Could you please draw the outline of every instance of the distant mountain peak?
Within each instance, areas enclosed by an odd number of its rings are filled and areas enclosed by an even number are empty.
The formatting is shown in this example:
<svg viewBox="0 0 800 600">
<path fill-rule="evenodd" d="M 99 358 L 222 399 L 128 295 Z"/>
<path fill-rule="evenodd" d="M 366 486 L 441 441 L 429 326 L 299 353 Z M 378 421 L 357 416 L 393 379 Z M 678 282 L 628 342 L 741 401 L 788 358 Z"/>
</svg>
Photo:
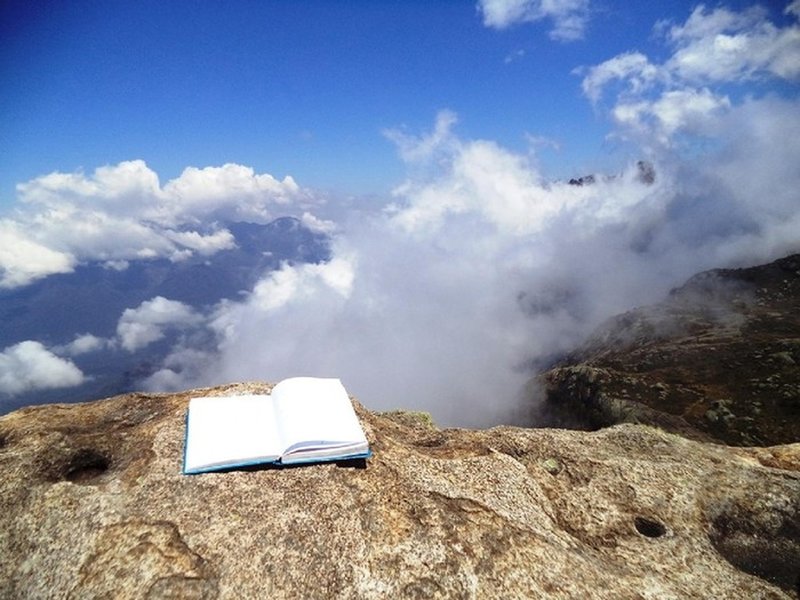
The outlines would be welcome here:
<svg viewBox="0 0 800 600">
<path fill-rule="evenodd" d="M 643 160 L 636 161 L 636 172 L 635 179 L 639 182 L 645 185 L 652 185 L 656 179 L 656 171 L 654 166 L 651 162 Z M 587 186 L 595 184 L 599 178 L 603 180 L 612 180 L 621 176 L 619 175 L 607 175 L 603 176 L 594 174 L 587 175 L 570 179 L 567 183 L 574 186 Z"/>
</svg>

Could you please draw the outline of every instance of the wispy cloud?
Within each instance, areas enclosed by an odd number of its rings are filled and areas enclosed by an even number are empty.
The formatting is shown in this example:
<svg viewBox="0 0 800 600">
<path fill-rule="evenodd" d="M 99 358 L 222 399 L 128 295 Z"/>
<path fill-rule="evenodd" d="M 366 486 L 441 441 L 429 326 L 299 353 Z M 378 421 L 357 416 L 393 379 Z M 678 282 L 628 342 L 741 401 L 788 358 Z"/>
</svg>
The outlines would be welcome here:
<svg viewBox="0 0 800 600">
<path fill-rule="evenodd" d="M 506 55 L 504 59 L 504 64 L 509 64 L 518 60 L 522 59 L 526 53 L 524 49 L 518 49 Z"/>
<path fill-rule="evenodd" d="M 452 130 L 458 120 L 457 116 L 453 111 L 445 109 L 440 111 L 437 115 L 434 129 L 430 133 L 420 136 L 413 135 L 401 128 L 384 129 L 384 136 L 395 144 L 402 159 L 408 163 L 430 162 L 434 155 L 448 152 L 457 141 L 453 135 Z"/>
<path fill-rule="evenodd" d="M 517 24 L 537 22 L 546 19 L 552 21 L 552 28 L 549 33 L 552 39 L 564 42 L 573 41 L 583 38 L 589 19 L 589 0 L 479 0 L 478 5 L 485 26 L 497 29 L 503 29 Z"/>
</svg>

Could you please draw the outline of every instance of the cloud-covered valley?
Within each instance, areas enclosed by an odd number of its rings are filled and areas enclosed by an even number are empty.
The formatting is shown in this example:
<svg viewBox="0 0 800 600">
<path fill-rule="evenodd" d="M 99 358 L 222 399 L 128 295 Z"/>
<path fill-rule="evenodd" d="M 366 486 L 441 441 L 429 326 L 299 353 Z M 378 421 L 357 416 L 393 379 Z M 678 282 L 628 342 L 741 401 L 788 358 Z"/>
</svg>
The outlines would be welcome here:
<svg viewBox="0 0 800 600">
<path fill-rule="evenodd" d="M 615 126 L 611 135 L 627 152 L 615 173 L 576 173 L 583 181 L 555 181 L 537 167 L 535 156 L 518 153 L 493 141 L 460 136 L 457 113 L 442 109 L 427 133 L 392 128 L 384 132 L 407 166 L 408 176 L 382 205 L 357 209 L 297 184 L 290 176 L 279 179 L 240 165 L 188 169 L 165 185 L 141 159 L 99 168 L 92 173 L 52 173 L 19 185 L 19 207 L 0 221 L 0 286 L 12 291 L 91 261 L 120 272 L 138 261 L 162 259 L 177 262 L 213 256 L 240 244 L 227 222 L 269 222 L 287 215 L 329 240 L 330 255 L 319 261 L 288 261 L 254 274 L 254 284 L 240 293 L 202 306 L 163 295 L 149 298 L 120 310 L 113 334 L 81 330 L 68 339 L 18 340 L 0 353 L 0 393 L 13 394 L 45 387 L 79 385 L 89 375 L 79 369 L 94 352 L 133 353 L 168 341 L 166 352 L 136 384 L 156 391 L 248 379 L 274 380 L 301 374 L 341 377 L 348 389 L 372 409 L 407 408 L 429 410 L 440 423 L 470 425 L 525 421 L 528 406 L 522 394 L 533 370 L 574 347 L 602 321 L 616 313 L 658 299 L 695 272 L 712 267 L 745 265 L 776 258 L 800 248 L 800 104 L 795 93 L 778 93 L 769 83 L 795 85 L 800 74 L 799 1 L 785 11 L 791 22 L 783 26 L 769 22 L 762 11 L 697 8 L 684 23 L 655 25 L 669 57 L 661 62 L 634 51 L 577 70 L 576 82 L 595 109 Z M 759 96 L 737 94 L 736 85 L 744 79 L 764 82 Z"/>
</svg>

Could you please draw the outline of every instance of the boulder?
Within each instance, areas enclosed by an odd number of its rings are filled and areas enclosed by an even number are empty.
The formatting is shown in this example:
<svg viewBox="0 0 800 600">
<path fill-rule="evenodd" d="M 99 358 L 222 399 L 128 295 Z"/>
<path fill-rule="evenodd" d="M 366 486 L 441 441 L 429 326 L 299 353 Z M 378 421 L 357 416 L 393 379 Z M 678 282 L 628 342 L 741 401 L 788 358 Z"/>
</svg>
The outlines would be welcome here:
<svg viewBox="0 0 800 600">
<path fill-rule="evenodd" d="M 424 415 L 400 412 L 375 414 L 354 403 L 374 453 L 368 460 L 287 468 L 266 467 L 190 476 L 181 474 L 186 409 L 190 396 L 268 391 L 269 384 L 243 383 L 173 394 L 130 394 L 91 403 L 27 407 L 0 418 L 0 598 L 19 598 L 797 598 L 800 567 L 800 444 L 763 448 L 733 448 L 694 441 L 648 426 L 625 424 L 595 432 L 499 427 L 487 430 L 439 429 Z"/>
</svg>

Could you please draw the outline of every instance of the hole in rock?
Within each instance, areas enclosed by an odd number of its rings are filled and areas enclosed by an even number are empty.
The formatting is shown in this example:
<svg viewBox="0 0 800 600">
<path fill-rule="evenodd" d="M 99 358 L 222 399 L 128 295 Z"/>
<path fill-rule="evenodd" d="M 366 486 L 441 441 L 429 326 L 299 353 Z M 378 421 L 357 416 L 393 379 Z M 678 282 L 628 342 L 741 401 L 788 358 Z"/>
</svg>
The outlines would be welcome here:
<svg viewBox="0 0 800 600">
<path fill-rule="evenodd" d="M 107 457 L 95 450 L 88 449 L 84 449 L 79 451 L 73 456 L 68 465 L 65 477 L 68 481 L 75 483 L 85 483 L 90 482 L 99 477 L 109 469 L 110 462 Z"/>
<path fill-rule="evenodd" d="M 657 538 L 663 536 L 666 532 L 666 527 L 660 522 L 644 517 L 636 517 L 634 521 L 634 525 L 637 531 L 643 536 L 651 538 Z"/>
</svg>

